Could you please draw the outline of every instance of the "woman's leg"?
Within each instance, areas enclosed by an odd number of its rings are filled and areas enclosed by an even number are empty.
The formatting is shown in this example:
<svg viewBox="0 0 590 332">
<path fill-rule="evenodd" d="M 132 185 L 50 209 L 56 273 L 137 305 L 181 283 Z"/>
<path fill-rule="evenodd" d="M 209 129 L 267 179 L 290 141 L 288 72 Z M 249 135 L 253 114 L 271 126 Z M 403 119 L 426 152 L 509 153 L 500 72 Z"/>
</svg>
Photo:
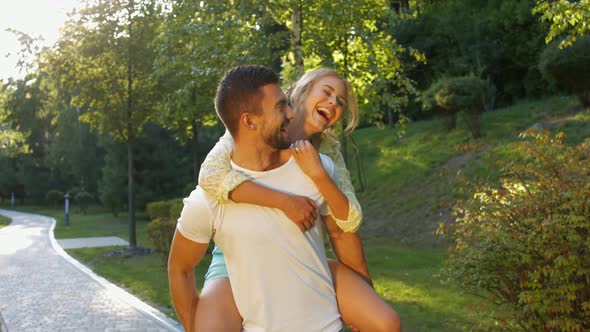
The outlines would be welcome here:
<svg viewBox="0 0 590 332">
<path fill-rule="evenodd" d="M 237 332 L 241 331 L 242 323 L 242 318 L 239 313 L 236 306 L 230 284 L 229 278 L 225 277 L 208 281 L 202 289 L 196 311 L 195 318 L 195 332 L 229 332 L 233 331 Z"/>
<path fill-rule="evenodd" d="M 392 332 L 401 331 L 401 322 L 399 317 L 395 311 L 378 295 L 372 287 L 355 272 L 346 266 L 334 260 L 329 259 L 328 262 L 332 275 L 337 297 L 338 307 L 344 322 L 349 325 L 353 326 L 361 332 L 365 331 L 376 332 L 380 331 L 387 332 Z"/>
</svg>

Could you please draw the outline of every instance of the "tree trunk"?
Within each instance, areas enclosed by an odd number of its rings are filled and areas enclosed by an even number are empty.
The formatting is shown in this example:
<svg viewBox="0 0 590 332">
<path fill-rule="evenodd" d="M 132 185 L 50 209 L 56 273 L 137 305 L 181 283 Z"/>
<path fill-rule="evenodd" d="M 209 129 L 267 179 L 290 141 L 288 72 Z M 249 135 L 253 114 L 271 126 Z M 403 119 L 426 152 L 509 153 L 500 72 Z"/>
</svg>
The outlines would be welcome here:
<svg viewBox="0 0 590 332">
<path fill-rule="evenodd" d="M 136 227 L 135 220 L 134 197 L 133 153 L 134 135 L 132 121 L 133 100 L 132 97 L 133 75 L 132 71 L 133 67 L 132 59 L 131 42 L 129 42 L 128 48 L 127 71 L 127 142 L 128 174 L 128 217 L 130 230 L 129 239 L 129 246 L 134 249 L 137 245 L 136 240 Z M 128 26 L 129 34 L 129 40 L 132 41 L 132 13 L 134 6 L 134 1 L 130 0 L 128 7 L 128 18 L 129 22 Z"/>
<path fill-rule="evenodd" d="M 302 37 L 303 26 L 302 13 L 302 0 L 295 0 L 295 4 L 293 9 L 292 22 L 292 45 L 294 54 L 295 68 L 295 72 L 296 78 L 299 78 L 304 72 L 303 58 Z"/>
<path fill-rule="evenodd" d="M 133 140 L 129 139 L 127 144 L 128 152 L 128 208 L 129 231 L 130 231 L 129 238 L 129 244 L 130 248 L 136 248 L 136 227 L 135 220 L 134 197 L 134 191 L 133 160 Z"/>
<path fill-rule="evenodd" d="M 198 137 L 198 132 L 199 130 L 198 125 L 195 120 L 194 122 L 193 120 L 192 131 L 192 136 L 193 136 L 191 141 L 193 157 L 193 168 L 194 174 L 195 184 L 198 183 L 198 179 L 199 175 L 201 162 L 200 161 L 200 145 Z"/>
<path fill-rule="evenodd" d="M 389 108 L 388 106 L 388 126 L 389 128 L 393 128 L 394 124 L 394 116 L 393 111 L 390 106 Z"/>
</svg>

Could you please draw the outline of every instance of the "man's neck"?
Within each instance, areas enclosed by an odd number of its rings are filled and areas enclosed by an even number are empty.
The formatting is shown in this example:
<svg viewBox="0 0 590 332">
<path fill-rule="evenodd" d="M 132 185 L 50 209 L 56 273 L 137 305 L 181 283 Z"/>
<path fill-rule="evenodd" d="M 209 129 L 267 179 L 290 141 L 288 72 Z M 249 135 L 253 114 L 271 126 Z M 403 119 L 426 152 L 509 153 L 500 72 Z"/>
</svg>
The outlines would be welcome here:
<svg viewBox="0 0 590 332">
<path fill-rule="evenodd" d="M 254 171 L 265 171 L 276 168 L 284 164 L 289 159 L 290 155 L 288 150 L 280 150 L 270 147 L 266 144 L 261 142 L 242 139 L 243 140 L 235 140 L 234 145 L 234 150 L 232 156 L 232 161 L 237 165 L 243 168 Z"/>
</svg>

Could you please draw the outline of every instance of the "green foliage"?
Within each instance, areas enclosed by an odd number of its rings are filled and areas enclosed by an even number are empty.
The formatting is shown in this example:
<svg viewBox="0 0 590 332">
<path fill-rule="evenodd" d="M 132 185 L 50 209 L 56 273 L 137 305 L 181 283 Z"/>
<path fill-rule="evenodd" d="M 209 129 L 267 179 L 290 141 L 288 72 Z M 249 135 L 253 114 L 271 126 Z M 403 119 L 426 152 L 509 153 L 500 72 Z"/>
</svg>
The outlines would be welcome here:
<svg viewBox="0 0 590 332">
<path fill-rule="evenodd" d="M 417 84 L 420 89 L 425 90 L 434 82 L 442 77 L 467 75 L 473 73 L 480 77 L 488 79 L 498 88 L 498 104 L 505 105 L 523 97 L 535 97 L 552 93 L 551 87 L 545 84 L 536 65 L 539 54 L 544 46 L 544 32 L 542 24 L 532 15 L 535 0 L 493 0 L 489 1 L 477 0 L 450 0 L 446 1 L 433 1 L 415 14 L 413 19 L 405 18 L 399 19 L 396 25 L 392 25 L 391 30 L 401 44 L 410 46 L 425 54 L 427 62 L 411 68 L 408 74 Z"/>
<path fill-rule="evenodd" d="M 578 37 L 569 47 L 562 50 L 558 47 L 558 43 L 549 44 L 543 52 L 540 58 L 539 66 L 545 76 L 558 82 L 557 83 L 568 91 L 577 95 L 583 107 L 590 107 L 590 35 Z"/>
<path fill-rule="evenodd" d="M 171 203 L 168 201 L 157 201 L 155 202 L 151 202 L 146 205 L 146 211 L 151 221 L 152 220 L 158 219 L 163 220 L 168 220 L 170 215 L 170 209 Z"/>
<path fill-rule="evenodd" d="M 77 192 L 74 197 L 76 204 L 80 209 L 80 211 L 84 214 L 86 214 L 88 209 L 88 205 L 92 203 L 94 199 L 92 195 L 91 194 L 87 192 L 82 190 L 82 191 Z"/>
<path fill-rule="evenodd" d="M 147 204 L 146 209 L 151 221 L 146 229 L 146 233 L 148 237 L 152 242 L 155 250 L 162 258 L 162 263 L 166 266 L 170 248 L 176 227 L 177 220 L 180 215 L 183 205 L 182 200 L 176 199 L 171 200 L 152 202 Z"/>
<path fill-rule="evenodd" d="M 443 114 L 445 127 L 449 130 L 456 128 L 456 118 L 458 113 L 464 113 L 465 121 L 474 138 L 481 137 L 480 115 L 483 111 L 485 106 L 492 97 L 494 93 L 494 89 L 489 83 L 474 76 L 464 76 L 462 77 L 453 77 L 443 79 L 434 84 L 425 94 L 425 103 L 438 110 Z"/>
<path fill-rule="evenodd" d="M 51 190 L 47 192 L 45 197 L 47 201 L 51 203 L 52 206 L 57 207 L 60 203 L 64 201 L 64 193 L 58 190 Z"/>
<path fill-rule="evenodd" d="M 179 218 L 184 205 L 183 201 L 181 199 L 177 199 L 175 200 L 171 200 L 170 211 L 170 212 L 169 216 L 170 220 L 175 220 L 175 221 Z"/>
<path fill-rule="evenodd" d="M 507 163 L 502 169 L 504 176 L 498 185 L 477 185 L 467 182 L 474 195 L 464 200 L 459 200 L 454 207 L 456 222 L 447 229 L 441 228 L 452 241 L 452 252 L 446 268 L 449 279 L 479 294 L 484 293 L 488 299 L 499 305 L 495 315 L 502 322 L 506 322 L 505 330 L 516 324 L 526 331 L 581 331 L 590 329 L 590 197 L 590 139 L 573 148 L 563 142 L 564 133 L 552 137 L 546 132 L 540 132 L 530 129 L 523 134 L 535 140 L 514 144 L 513 149 L 523 152 L 523 161 Z"/>
<path fill-rule="evenodd" d="M 548 0 L 538 0 L 533 12 L 541 15 L 540 20 L 552 23 L 545 39 L 546 43 L 550 43 L 553 40 L 559 37 L 564 37 L 559 43 L 560 50 L 570 46 L 576 41 L 576 38 L 590 33 L 590 0 L 579 0 L 575 1 L 565 0 L 556 1 Z"/>
<path fill-rule="evenodd" d="M 151 240 L 154 249 L 161 257 L 163 266 L 167 266 L 167 263 L 171 245 L 176 227 L 176 220 L 167 220 L 153 219 L 148 225 L 146 229 L 146 233 L 147 237 Z"/>
<path fill-rule="evenodd" d="M 19 154 L 30 153 L 29 147 L 26 143 L 26 134 L 24 133 L 12 130 L 0 128 L 0 158 L 16 157 Z"/>
</svg>

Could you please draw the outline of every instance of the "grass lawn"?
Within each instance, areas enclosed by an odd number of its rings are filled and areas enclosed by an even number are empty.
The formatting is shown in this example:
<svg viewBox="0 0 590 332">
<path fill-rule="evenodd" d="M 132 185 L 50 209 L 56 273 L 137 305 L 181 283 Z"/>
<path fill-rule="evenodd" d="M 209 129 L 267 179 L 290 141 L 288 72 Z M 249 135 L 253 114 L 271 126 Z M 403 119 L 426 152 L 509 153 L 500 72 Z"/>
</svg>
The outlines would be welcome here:
<svg viewBox="0 0 590 332">
<path fill-rule="evenodd" d="M 449 204 L 456 196 L 453 187 L 457 174 L 461 173 L 470 178 L 498 178 L 500 168 L 496 167 L 496 161 L 507 161 L 517 157 L 510 143 L 520 140 L 518 136 L 523 130 L 532 127 L 547 129 L 554 133 L 564 130 L 567 143 L 577 144 L 590 135 L 590 110 L 582 110 L 576 98 L 559 96 L 539 100 L 519 102 L 512 106 L 484 113 L 482 117 L 482 137 L 473 140 L 460 119 L 456 130 L 447 133 L 439 119 L 426 120 L 408 124 L 405 129 L 405 134 L 402 138 L 394 128 L 361 128 L 354 133 L 367 184 L 365 190 L 358 193 L 365 217 L 363 232 L 373 235 L 384 235 L 398 243 L 422 247 L 439 247 L 442 243 L 433 234 L 438 222 L 447 222 L 452 219 Z M 358 171 L 356 160 L 350 160 L 351 174 L 358 189 Z M 349 155 L 353 156 L 357 153 L 350 150 Z M 467 147 L 467 152 L 462 151 L 461 147 Z"/>
<path fill-rule="evenodd" d="M 89 208 L 88 212 L 84 214 L 74 209 L 70 210 L 69 226 L 65 226 L 63 209 L 33 206 L 17 206 L 15 210 L 44 215 L 52 217 L 56 219 L 55 237 L 58 239 L 69 238 L 103 236 L 117 236 L 129 242 L 129 226 L 126 212 L 121 213 L 115 218 L 111 212 L 96 206 Z M 136 233 L 137 245 L 143 247 L 148 247 L 151 245 L 145 234 L 145 229 L 149 221 L 146 213 L 142 211 L 136 211 Z"/>
<path fill-rule="evenodd" d="M 366 252 L 370 265 L 370 269 L 375 282 L 375 287 L 379 294 L 385 298 L 400 315 L 403 321 L 405 331 L 459 331 L 458 325 L 469 325 L 473 323 L 469 317 L 472 312 L 470 308 L 477 300 L 472 296 L 462 293 L 460 289 L 442 284 L 438 278 L 444 257 L 444 253 L 438 250 L 397 247 L 378 239 L 369 239 L 366 243 Z M 176 318 L 170 299 L 166 271 L 157 255 L 124 257 L 104 256 L 115 247 L 67 250 L 70 254 L 91 268 L 97 273 L 159 308 L 164 313 Z M 206 270 L 210 261 L 210 254 L 195 270 L 198 287 L 202 286 Z"/>
<path fill-rule="evenodd" d="M 7 217 L 1 216 L 0 217 L 0 229 L 1 229 L 6 226 L 10 224 L 11 223 L 11 219 Z"/>
</svg>

